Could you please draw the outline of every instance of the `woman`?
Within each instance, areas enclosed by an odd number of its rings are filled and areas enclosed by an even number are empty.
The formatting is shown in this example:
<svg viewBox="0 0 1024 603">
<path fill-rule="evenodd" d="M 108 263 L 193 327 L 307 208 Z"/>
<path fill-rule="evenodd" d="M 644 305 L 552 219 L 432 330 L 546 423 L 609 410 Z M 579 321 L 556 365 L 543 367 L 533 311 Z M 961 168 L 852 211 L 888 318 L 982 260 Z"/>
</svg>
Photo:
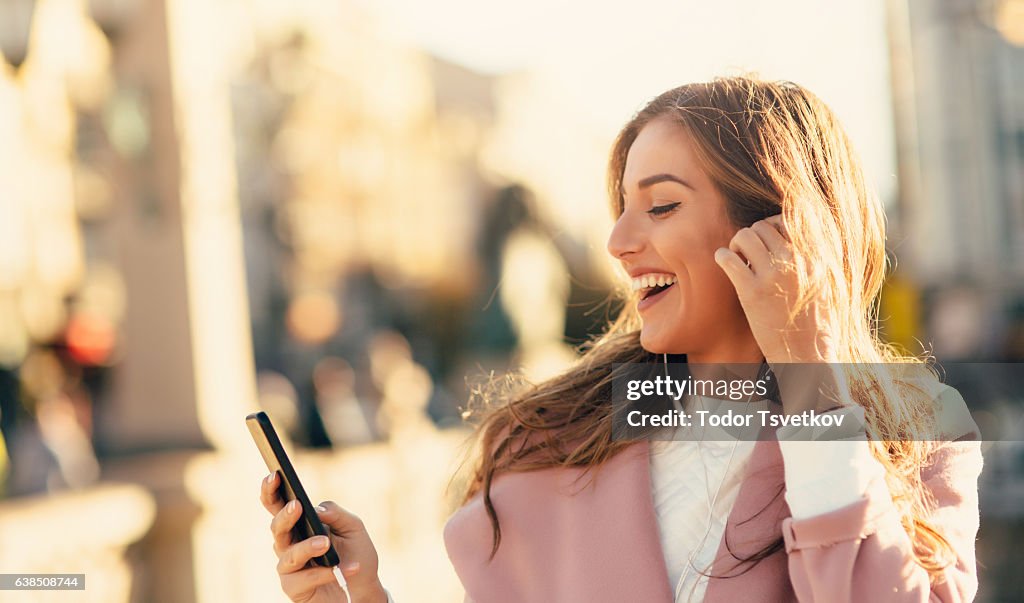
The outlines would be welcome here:
<svg viewBox="0 0 1024 603">
<path fill-rule="evenodd" d="M 727 77 L 670 90 L 653 100 L 624 127 L 613 148 L 608 173 L 616 222 L 607 247 L 629 275 L 630 300 L 619 317 L 567 373 L 484 405 L 478 432 L 481 451 L 464 503 L 444 530 L 448 553 L 471 601 L 499 601 L 960 601 L 973 599 L 977 586 L 974 545 L 978 524 L 977 478 L 983 465 L 976 431 L 957 392 L 929 378 L 895 378 L 887 367 L 919 364 L 878 341 L 875 309 L 886 266 L 883 206 L 868 190 L 856 154 L 832 112 L 810 92 L 791 83 Z M 786 427 L 756 442 L 634 441 L 613 437 L 611 391 L 621 364 L 666 361 L 670 353 L 697 367 L 723 363 L 767 363 L 780 377 L 771 399 L 749 401 L 786 416 L 813 410 L 863 417 L 867 429 L 835 442 L 808 442 Z M 343 601 L 329 569 L 304 567 L 327 543 L 291 542 L 289 531 L 298 514 L 275 499 L 276 476 L 264 481 L 261 501 L 275 517 L 272 524 L 283 590 L 295 601 Z M 359 519 L 329 501 L 322 506 L 321 519 L 331 526 L 355 602 L 388 600 L 376 575 L 378 557 Z M 835 397 L 779 370 L 794 363 L 813 367 Z"/>
</svg>

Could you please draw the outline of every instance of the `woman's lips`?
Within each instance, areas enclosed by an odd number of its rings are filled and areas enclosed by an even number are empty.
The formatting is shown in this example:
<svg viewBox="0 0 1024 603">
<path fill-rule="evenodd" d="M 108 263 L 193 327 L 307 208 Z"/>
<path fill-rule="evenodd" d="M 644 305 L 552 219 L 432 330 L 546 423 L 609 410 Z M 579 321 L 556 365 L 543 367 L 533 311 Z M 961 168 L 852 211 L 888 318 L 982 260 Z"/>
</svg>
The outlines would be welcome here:
<svg viewBox="0 0 1024 603">
<path fill-rule="evenodd" d="M 674 283 L 664 288 L 655 292 L 640 300 L 637 306 L 637 311 L 642 311 L 648 308 L 666 296 L 670 291 L 674 290 L 676 284 Z"/>
</svg>

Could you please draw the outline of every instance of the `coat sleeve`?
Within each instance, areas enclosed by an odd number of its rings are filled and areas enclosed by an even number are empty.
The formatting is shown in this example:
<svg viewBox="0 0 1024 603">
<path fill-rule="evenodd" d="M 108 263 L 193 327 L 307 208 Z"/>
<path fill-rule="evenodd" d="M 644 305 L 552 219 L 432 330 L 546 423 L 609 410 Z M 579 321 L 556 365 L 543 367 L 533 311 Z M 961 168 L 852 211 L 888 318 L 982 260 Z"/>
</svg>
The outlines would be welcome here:
<svg viewBox="0 0 1024 603">
<path fill-rule="evenodd" d="M 975 540 L 979 525 L 977 480 L 983 466 L 979 440 L 962 439 L 944 444 L 933 454 L 930 465 L 922 469 L 922 480 L 936 504 L 929 518 L 952 547 L 954 561 L 934 579 L 915 561 L 911 540 L 905 531 L 884 479 L 874 480 L 863 497 L 855 503 L 815 516 L 798 519 L 786 518 L 782 527 L 791 581 L 800 602 L 901 601 L 938 601 L 949 603 L 974 600 L 978 585 L 975 556 Z M 977 438 L 976 432 L 966 437 Z"/>
</svg>

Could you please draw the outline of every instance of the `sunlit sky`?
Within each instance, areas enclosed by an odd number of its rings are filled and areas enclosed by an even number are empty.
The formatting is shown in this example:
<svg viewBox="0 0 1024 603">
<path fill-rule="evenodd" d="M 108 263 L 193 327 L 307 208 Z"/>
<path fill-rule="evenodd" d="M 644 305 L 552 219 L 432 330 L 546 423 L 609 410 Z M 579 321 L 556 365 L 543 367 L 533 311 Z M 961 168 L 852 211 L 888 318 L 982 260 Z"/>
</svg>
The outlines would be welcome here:
<svg viewBox="0 0 1024 603">
<path fill-rule="evenodd" d="M 573 163 L 590 183 L 567 182 L 552 170 L 541 192 L 567 200 L 583 200 L 601 194 L 603 161 L 614 133 L 642 103 L 666 89 L 690 81 L 750 71 L 769 78 L 794 80 L 818 94 L 838 113 L 864 157 L 866 170 L 885 200 L 892 194 L 895 185 L 888 66 L 883 1 L 759 0 L 586 2 L 562 0 L 519 0 L 515 2 L 491 2 L 475 0 L 357 0 L 379 17 L 381 24 L 390 34 L 445 58 L 489 74 L 521 73 L 504 89 L 516 102 L 504 101 L 506 116 L 502 162 L 521 162 L 534 181 L 545 164 Z M 554 124 L 564 124 L 565 132 L 592 133 L 585 150 L 559 139 Z M 527 157 L 529 146 L 541 143 L 540 136 L 547 136 L 543 160 Z M 565 201 L 558 206 L 571 214 L 576 204 Z"/>
</svg>

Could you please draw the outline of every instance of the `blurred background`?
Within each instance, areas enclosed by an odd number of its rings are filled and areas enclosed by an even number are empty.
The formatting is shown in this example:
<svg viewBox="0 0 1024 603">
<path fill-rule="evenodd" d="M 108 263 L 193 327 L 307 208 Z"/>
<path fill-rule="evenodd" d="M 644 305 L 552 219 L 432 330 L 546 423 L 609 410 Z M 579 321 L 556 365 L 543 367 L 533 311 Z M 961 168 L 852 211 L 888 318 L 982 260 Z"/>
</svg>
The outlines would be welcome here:
<svg viewBox="0 0 1024 603">
<path fill-rule="evenodd" d="M 890 250 L 899 262 L 882 296 L 886 337 L 918 353 L 925 345 L 942 361 L 1024 362 L 1024 0 L 698 1 L 607 3 L 530 0 L 504 4 L 462 0 L 0 0 L 0 572 L 85 572 L 85 593 L 4 593 L 3 601 L 281 601 L 266 513 L 256 499 L 265 471 L 241 419 L 264 408 L 287 436 L 299 472 L 314 502 L 331 497 L 364 517 L 382 553 L 382 580 L 399 602 L 461 602 L 461 590 L 444 552 L 439 529 L 457 501 L 451 487 L 468 434 L 459 416 L 474 382 L 515 369 L 536 380 L 559 370 L 618 308 L 608 300 L 616 278 L 603 246 L 611 224 L 603 186 L 606 156 L 618 128 L 649 98 L 680 83 L 748 72 L 805 84 L 837 111 L 858 146 L 890 217 Z M 1024 537 L 1024 448 L 986 442 L 986 473 L 982 476 L 981 601 L 1024 601 L 1019 541 Z"/>
</svg>

